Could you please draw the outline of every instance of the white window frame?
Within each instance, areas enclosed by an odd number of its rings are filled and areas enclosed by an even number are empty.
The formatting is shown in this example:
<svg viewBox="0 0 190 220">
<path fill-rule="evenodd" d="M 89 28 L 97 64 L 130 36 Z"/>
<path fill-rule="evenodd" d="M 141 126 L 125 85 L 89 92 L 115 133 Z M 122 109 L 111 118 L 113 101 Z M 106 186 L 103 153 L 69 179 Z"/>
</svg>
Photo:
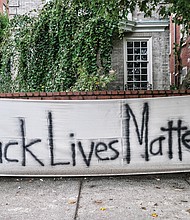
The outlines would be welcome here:
<svg viewBox="0 0 190 220">
<path fill-rule="evenodd" d="M 148 54 L 147 59 L 148 63 L 147 74 L 148 87 L 150 87 L 146 90 L 151 89 L 153 89 L 152 72 L 152 37 L 126 37 L 123 39 L 124 43 L 123 42 L 124 50 L 124 90 L 127 80 L 127 42 L 130 41 L 147 41 L 147 46 Z"/>
</svg>

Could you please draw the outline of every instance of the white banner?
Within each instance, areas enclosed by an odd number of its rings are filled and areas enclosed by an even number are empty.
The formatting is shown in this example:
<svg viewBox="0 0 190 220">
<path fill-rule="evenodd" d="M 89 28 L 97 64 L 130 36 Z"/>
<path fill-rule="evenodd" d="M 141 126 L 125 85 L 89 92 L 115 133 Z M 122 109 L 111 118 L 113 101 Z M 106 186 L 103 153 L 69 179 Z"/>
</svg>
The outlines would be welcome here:
<svg viewBox="0 0 190 220">
<path fill-rule="evenodd" d="M 190 171 L 190 96 L 182 97 L 154 98 L 149 99 L 109 100 L 69 101 L 53 101 L 13 100 L 0 100 L 0 175 L 39 175 L 43 176 L 48 175 L 54 176 L 59 175 L 85 175 L 128 174 L 166 172 Z"/>
</svg>

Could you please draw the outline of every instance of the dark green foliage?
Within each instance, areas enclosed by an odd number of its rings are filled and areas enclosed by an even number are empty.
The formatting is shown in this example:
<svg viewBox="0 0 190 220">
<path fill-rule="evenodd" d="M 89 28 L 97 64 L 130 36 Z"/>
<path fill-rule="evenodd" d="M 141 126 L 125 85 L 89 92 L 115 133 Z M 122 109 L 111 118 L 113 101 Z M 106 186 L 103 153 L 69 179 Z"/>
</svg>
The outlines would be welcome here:
<svg viewBox="0 0 190 220">
<path fill-rule="evenodd" d="M 11 22 L 9 29 L 7 29 L 3 44 L 1 47 L 1 55 L 2 53 L 0 72 L 0 92 L 43 91 L 86 90 L 105 89 L 108 83 L 114 79 L 114 75 L 109 73 L 111 69 L 111 59 L 112 43 L 113 37 L 119 35 L 119 21 L 126 18 L 129 11 L 133 11 L 137 5 L 149 16 L 151 12 L 160 1 L 156 0 L 88 0 L 53 0 L 44 6 L 37 17 L 30 18 L 28 15 L 20 16 L 16 16 Z M 164 16 L 177 10 L 176 15 L 181 15 L 181 9 L 175 6 L 166 8 L 164 4 L 160 11 Z M 180 0 L 166 0 L 172 3 Z M 185 22 L 186 26 L 190 23 Z M 183 2 L 190 0 L 182 0 Z M 0 34 L 0 40 L 2 39 Z"/>
<path fill-rule="evenodd" d="M 3 40 L 4 36 L 6 27 L 8 26 L 9 21 L 7 15 L 4 15 L 0 13 L 0 44 Z"/>
<path fill-rule="evenodd" d="M 106 15 L 99 12 L 99 8 L 95 5 L 89 2 L 82 2 L 77 5 L 75 1 L 57 0 L 49 3 L 43 8 L 38 17 L 32 18 L 26 16 L 18 16 L 13 19 L 11 24 L 11 28 L 7 33 L 7 40 L 3 49 L 4 53 L 6 54 L 3 58 L 3 66 L 1 69 L 1 74 L 0 91 L 4 92 L 27 91 L 62 91 L 67 90 L 72 87 L 74 90 L 77 79 L 81 79 L 81 74 L 87 78 L 97 79 L 97 74 L 100 76 L 108 76 L 102 85 L 106 86 L 109 82 L 109 71 L 111 68 L 111 60 L 112 40 L 114 32 L 117 32 L 117 25 L 118 21 L 111 20 L 111 14 Z M 11 77 L 11 71 L 16 74 Z M 114 77 L 110 76 L 110 81 Z M 91 88 L 82 88 L 88 90 Z M 9 66 L 12 62 L 12 67 Z M 81 84 L 77 82 L 77 85 Z"/>
<path fill-rule="evenodd" d="M 0 48 L 2 47 L 2 43 L 4 40 L 6 29 L 9 23 L 9 21 L 7 15 L 4 15 L 0 13 Z M 0 69 L 1 67 L 2 53 L 0 50 Z"/>
</svg>

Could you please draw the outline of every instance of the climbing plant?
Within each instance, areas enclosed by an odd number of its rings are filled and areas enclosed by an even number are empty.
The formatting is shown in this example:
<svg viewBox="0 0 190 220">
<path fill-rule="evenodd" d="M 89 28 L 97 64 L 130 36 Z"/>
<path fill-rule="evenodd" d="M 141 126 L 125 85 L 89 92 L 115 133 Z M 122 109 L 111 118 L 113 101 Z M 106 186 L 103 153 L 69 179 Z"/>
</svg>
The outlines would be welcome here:
<svg viewBox="0 0 190 220">
<path fill-rule="evenodd" d="M 44 6 L 38 17 L 32 18 L 28 15 L 20 16 L 16 16 L 11 22 L 10 28 L 7 32 L 7 37 L 1 52 L 3 53 L 0 83 L 0 90 L 3 92 L 28 91 L 60 91 L 67 90 L 71 88 L 76 89 L 81 84 L 77 80 L 92 78 L 91 81 L 95 80 L 98 89 L 104 88 L 113 78 L 113 75 L 108 74 L 111 68 L 111 58 L 112 40 L 114 33 L 117 33 L 117 21 L 111 19 L 111 14 L 109 13 L 106 15 L 99 11 L 99 5 L 84 1 L 79 2 L 64 0 L 55 0 Z M 87 86 L 84 90 L 90 90 L 92 87 Z M 103 0 L 99 1 L 100 5 Z"/>
<path fill-rule="evenodd" d="M 52 91 L 79 90 L 93 90 L 106 88 L 107 84 L 114 79 L 114 74 L 110 74 L 111 66 L 111 60 L 112 42 L 114 37 L 120 35 L 119 22 L 122 19 L 127 19 L 127 15 L 129 11 L 133 11 L 137 5 L 149 16 L 159 2 L 160 1 L 156 0 L 88 0 L 50 0 L 42 9 L 37 17 L 30 17 L 30 15 L 17 16 L 11 20 L 9 27 L 6 32 L 6 36 L 0 49 L 2 54 L 0 72 L 0 92 L 35 91 Z M 161 12 L 166 14 L 165 8 Z"/>
<path fill-rule="evenodd" d="M 0 47 L 1 49 L 2 42 L 3 42 L 5 38 L 5 34 L 7 26 L 8 26 L 9 22 L 8 16 L 0 13 Z M 0 50 L 0 52 L 0 67 L 1 65 L 2 54 Z"/>
<path fill-rule="evenodd" d="M 9 16 L 0 13 L 0 44 L 3 40 L 4 36 L 6 27 L 7 27 L 9 22 L 8 17 Z"/>
</svg>

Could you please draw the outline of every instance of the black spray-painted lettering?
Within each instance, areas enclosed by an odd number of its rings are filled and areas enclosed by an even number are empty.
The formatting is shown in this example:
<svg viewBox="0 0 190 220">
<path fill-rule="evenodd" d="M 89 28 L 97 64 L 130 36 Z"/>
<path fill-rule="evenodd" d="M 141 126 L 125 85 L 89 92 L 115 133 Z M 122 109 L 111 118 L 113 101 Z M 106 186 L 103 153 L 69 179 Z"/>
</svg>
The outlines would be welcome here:
<svg viewBox="0 0 190 220">
<path fill-rule="evenodd" d="M 144 103 L 142 115 L 142 120 L 141 129 L 139 132 L 139 127 L 137 122 L 136 117 L 132 110 L 128 104 L 125 105 L 126 109 L 126 144 L 127 148 L 126 157 L 127 163 L 129 164 L 131 160 L 131 154 L 130 137 L 130 119 L 131 119 L 130 115 L 132 116 L 133 122 L 135 126 L 137 136 L 139 144 L 142 145 L 144 139 L 145 147 L 145 160 L 148 161 L 149 161 L 148 144 L 148 131 L 149 113 L 149 107 L 148 103 Z"/>
<path fill-rule="evenodd" d="M 169 159 L 172 159 L 173 157 L 173 132 L 176 131 L 177 131 L 178 143 L 178 150 L 179 160 L 182 161 L 182 156 L 181 139 L 181 131 L 186 130 L 187 130 L 187 127 L 186 126 L 182 126 L 182 121 L 180 120 L 178 120 L 177 127 L 173 126 L 173 121 L 169 121 L 168 123 L 168 127 L 167 128 L 161 127 L 162 132 L 163 131 L 167 131 L 168 133 L 168 153 Z"/>
<path fill-rule="evenodd" d="M 62 165 L 68 165 L 71 163 L 69 162 L 59 162 L 55 163 L 54 158 L 54 145 L 53 130 L 53 126 L 52 113 L 50 112 L 48 112 L 48 134 L 49 138 L 50 154 L 51 162 L 51 166 Z"/>
<path fill-rule="evenodd" d="M 95 148 L 95 154 L 99 160 L 103 161 L 104 160 L 109 160 L 109 157 L 106 157 L 102 158 L 99 154 L 99 153 L 104 152 L 108 150 L 108 148 L 106 144 L 102 142 L 101 142 L 97 144 Z"/>
<path fill-rule="evenodd" d="M 55 157 L 57 148 L 56 147 L 56 134 L 54 134 L 54 126 L 55 126 L 53 114 L 50 110 L 47 115 L 47 139 L 43 140 L 38 138 L 35 138 L 29 141 L 26 135 L 26 123 L 24 118 L 19 118 L 19 138 L 15 140 L 10 140 L 4 143 L 4 141 L 0 142 L 0 165 L 5 162 L 16 163 L 26 167 L 27 163 L 27 157 L 28 155 L 41 166 L 49 165 L 53 166 L 62 165 L 69 165 L 74 167 L 82 164 L 78 164 L 78 159 L 82 158 L 83 164 L 89 167 L 93 164 L 93 161 L 104 161 L 104 163 L 118 159 L 125 158 L 126 160 L 126 164 L 130 164 L 133 160 L 133 151 L 138 149 L 140 145 L 143 151 L 142 159 L 139 153 L 139 158 L 144 160 L 147 162 L 151 161 L 152 157 L 162 157 L 166 153 L 170 161 L 177 156 L 180 162 L 183 160 L 183 147 L 190 152 L 190 131 L 186 125 L 186 122 L 180 119 L 170 120 L 165 122 L 165 125 L 158 128 L 159 135 L 151 139 L 152 135 L 148 131 L 152 129 L 149 124 L 151 111 L 147 102 L 142 105 L 142 109 L 139 114 L 141 120 L 137 121 L 137 116 L 129 104 L 124 104 L 124 113 L 126 117 L 123 118 L 124 126 L 123 136 L 121 141 L 112 138 L 92 139 L 85 140 L 77 139 L 77 135 L 71 129 L 69 133 L 62 135 L 66 135 L 68 142 L 62 146 L 62 149 L 67 150 L 67 159 L 62 159 L 63 162 L 57 162 Z M 49 158 L 45 158 L 48 164 L 43 163 L 42 155 L 38 155 L 35 151 L 37 147 L 41 147 L 42 140 L 48 148 L 45 148 L 49 154 Z M 18 157 L 13 154 L 15 148 L 20 148 L 21 155 Z M 135 142 L 138 146 L 131 146 L 135 139 L 137 141 Z M 178 151 L 178 154 L 174 155 L 175 147 Z M 126 154 L 119 157 L 123 152 Z M 123 142 L 127 143 L 122 146 Z M 87 141 L 87 147 L 85 145 Z"/>
<path fill-rule="evenodd" d="M 83 160 L 87 166 L 88 167 L 90 166 L 92 157 L 93 157 L 93 152 L 97 158 L 102 161 L 109 160 L 115 160 L 119 156 L 119 152 L 112 146 L 117 143 L 118 143 L 118 140 L 113 140 L 107 144 L 103 142 L 100 142 L 96 143 L 92 141 L 89 144 L 90 148 L 89 152 L 85 152 L 84 149 L 83 145 L 81 141 L 77 142 L 77 146 L 82 156 Z M 71 143 L 72 156 L 73 166 L 77 165 L 76 164 L 76 147 L 75 143 Z M 115 154 L 110 157 L 106 156 L 105 157 L 101 157 L 101 152 L 106 152 L 106 154 L 109 148 L 113 153 Z M 74 136 L 73 132 L 72 134 L 71 132 L 70 137 L 73 138 Z"/>
<path fill-rule="evenodd" d="M 75 166 L 76 166 L 76 154 L 75 143 L 71 143 L 72 159 L 72 165 Z M 74 136 L 74 133 L 71 133 L 70 135 L 70 139 L 71 137 L 73 140 Z"/>
<path fill-rule="evenodd" d="M 163 136 L 159 136 L 161 137 L 154 139 L 156 140 L 151 141 L 150 146 L 150 153 L 153 155 L 163 155 L 162 147 L 163 149 L 162 144 L 162 143 L 166 138 Z M 157 143 L 158 141 L 158 149 L 155 153 L 153 150 L 153 147 L 155 143 Z"/>
<path fill-rule="evenodd" d="M 4 152 L 4 158 L 9 162 L 19 162 L 19 160 L 17 159 L 12 159 L 8 158 L 8 151 L 9 147 L 14 145 L 18 145 L 18 142 L 13 142 L 15 141 L 11 142 L 10 142 L 5 145 Z"/>
<path fill-rule="evenodd" d="M 167 133 L 166 136 L 162 135 L 149 142 L 149 113 L 150 115 L 149 107 L 148 103 L 144 103 L 143 108 L 142 114 L 141 129 L 139 129 L 138 122 L 137 123 L 136 117 L 131 108 L 127 103 L 125 106 L 126 112 L 125 129 L 126 151 L 126 160 L 128 164 L 131 162 L 131 138 L 135 139 L 134 138 L 134 134 L 131 131 L 131 126 L 130 122 L 132 117 L 132 119 L 136 132 L 138 143 L 142 146 L 144 142 L 145 151 L 145 155 L 143 155 L 143 157 L 147 163 L 150 159 L 149 158 L 150 154 L 154 156 L 162 156 L 163 154 L 163 148 L 165 140 L 167 140 L 168 144 L 168 157 L 169 159 L 173 159 L 173 145 L 174 135 L 177 135 L 177 143 L 175 143 L 175 147 L 176 145 L 178 149 L 178 157 L 181 162 L 183 160 L 182 155 L 182 146 L 184 146 L 188 149 L 190 149 L 190 130 L 186 130 L 188 129 L 188 127 L 183 125 L 183 121 L 179 119 L 176 126 L 174 126 L 174 121 L 172 120 L 168 121 L 167 126 L 168 127 L 161 127 L 160 130 Z M 184 133 L 182 135 L 182 132 L 186 132 Z"/>
<path fill-rule="evenodd" d="M 20 127 L 21 131 L 22 143 L 22 153 L 23 151 L 22 158 L 22 166 L 26 166 L 26 152 L 29 152 L 32 157 L 42 166 L 44 166 L 44 164 L 41 160 L 40 161 L 37 157 L 29 148 L 31 146 L 37 143 L 40 143 L 41 141 L 41 139 L 36 139 L 32 140 L 29 144 L 26 144 L 25 129 L 25 121 L 22 119 L 20 119 Z"/>
<path fill-rule="evenodd" d="M 117 159 L 119 156 L 119 151 L 114 148 L 113 147 L 112 145 L 117 143 L 120 141 L 116 140 L 111 141 L 108 145 L 110 150 L 111 149 L 115 154 L 115 157 L 114 155 L 109 159 L 113 160 Z"/>
<path fill-rule="evenodd" d="M 82 144 L 79 140 L 78 144 L 79 150 L 81 153 L 83 157 L 83 159 L 86 165 L 89 167 L 90 165 L 91 160 L 94 148 L 94 142 L 91 142 L 90 151 L 88 157 L 86 155 L 83 149 Z"/>
<path fill-rule="evenodd" d="M 188 131 L 182 135 L 182 142 L 184 146 L 188 149 L 190 149 L 190 131 Z M 188 138 L 188 136 L 189 136 L 189 137 Z"/>
<path fill-rule="evenodd" d="M 3 163 L 2 155 L 3 157 L 2 152 L 2 143 L 0 141 L 0 163 Z"/>
</svg>

